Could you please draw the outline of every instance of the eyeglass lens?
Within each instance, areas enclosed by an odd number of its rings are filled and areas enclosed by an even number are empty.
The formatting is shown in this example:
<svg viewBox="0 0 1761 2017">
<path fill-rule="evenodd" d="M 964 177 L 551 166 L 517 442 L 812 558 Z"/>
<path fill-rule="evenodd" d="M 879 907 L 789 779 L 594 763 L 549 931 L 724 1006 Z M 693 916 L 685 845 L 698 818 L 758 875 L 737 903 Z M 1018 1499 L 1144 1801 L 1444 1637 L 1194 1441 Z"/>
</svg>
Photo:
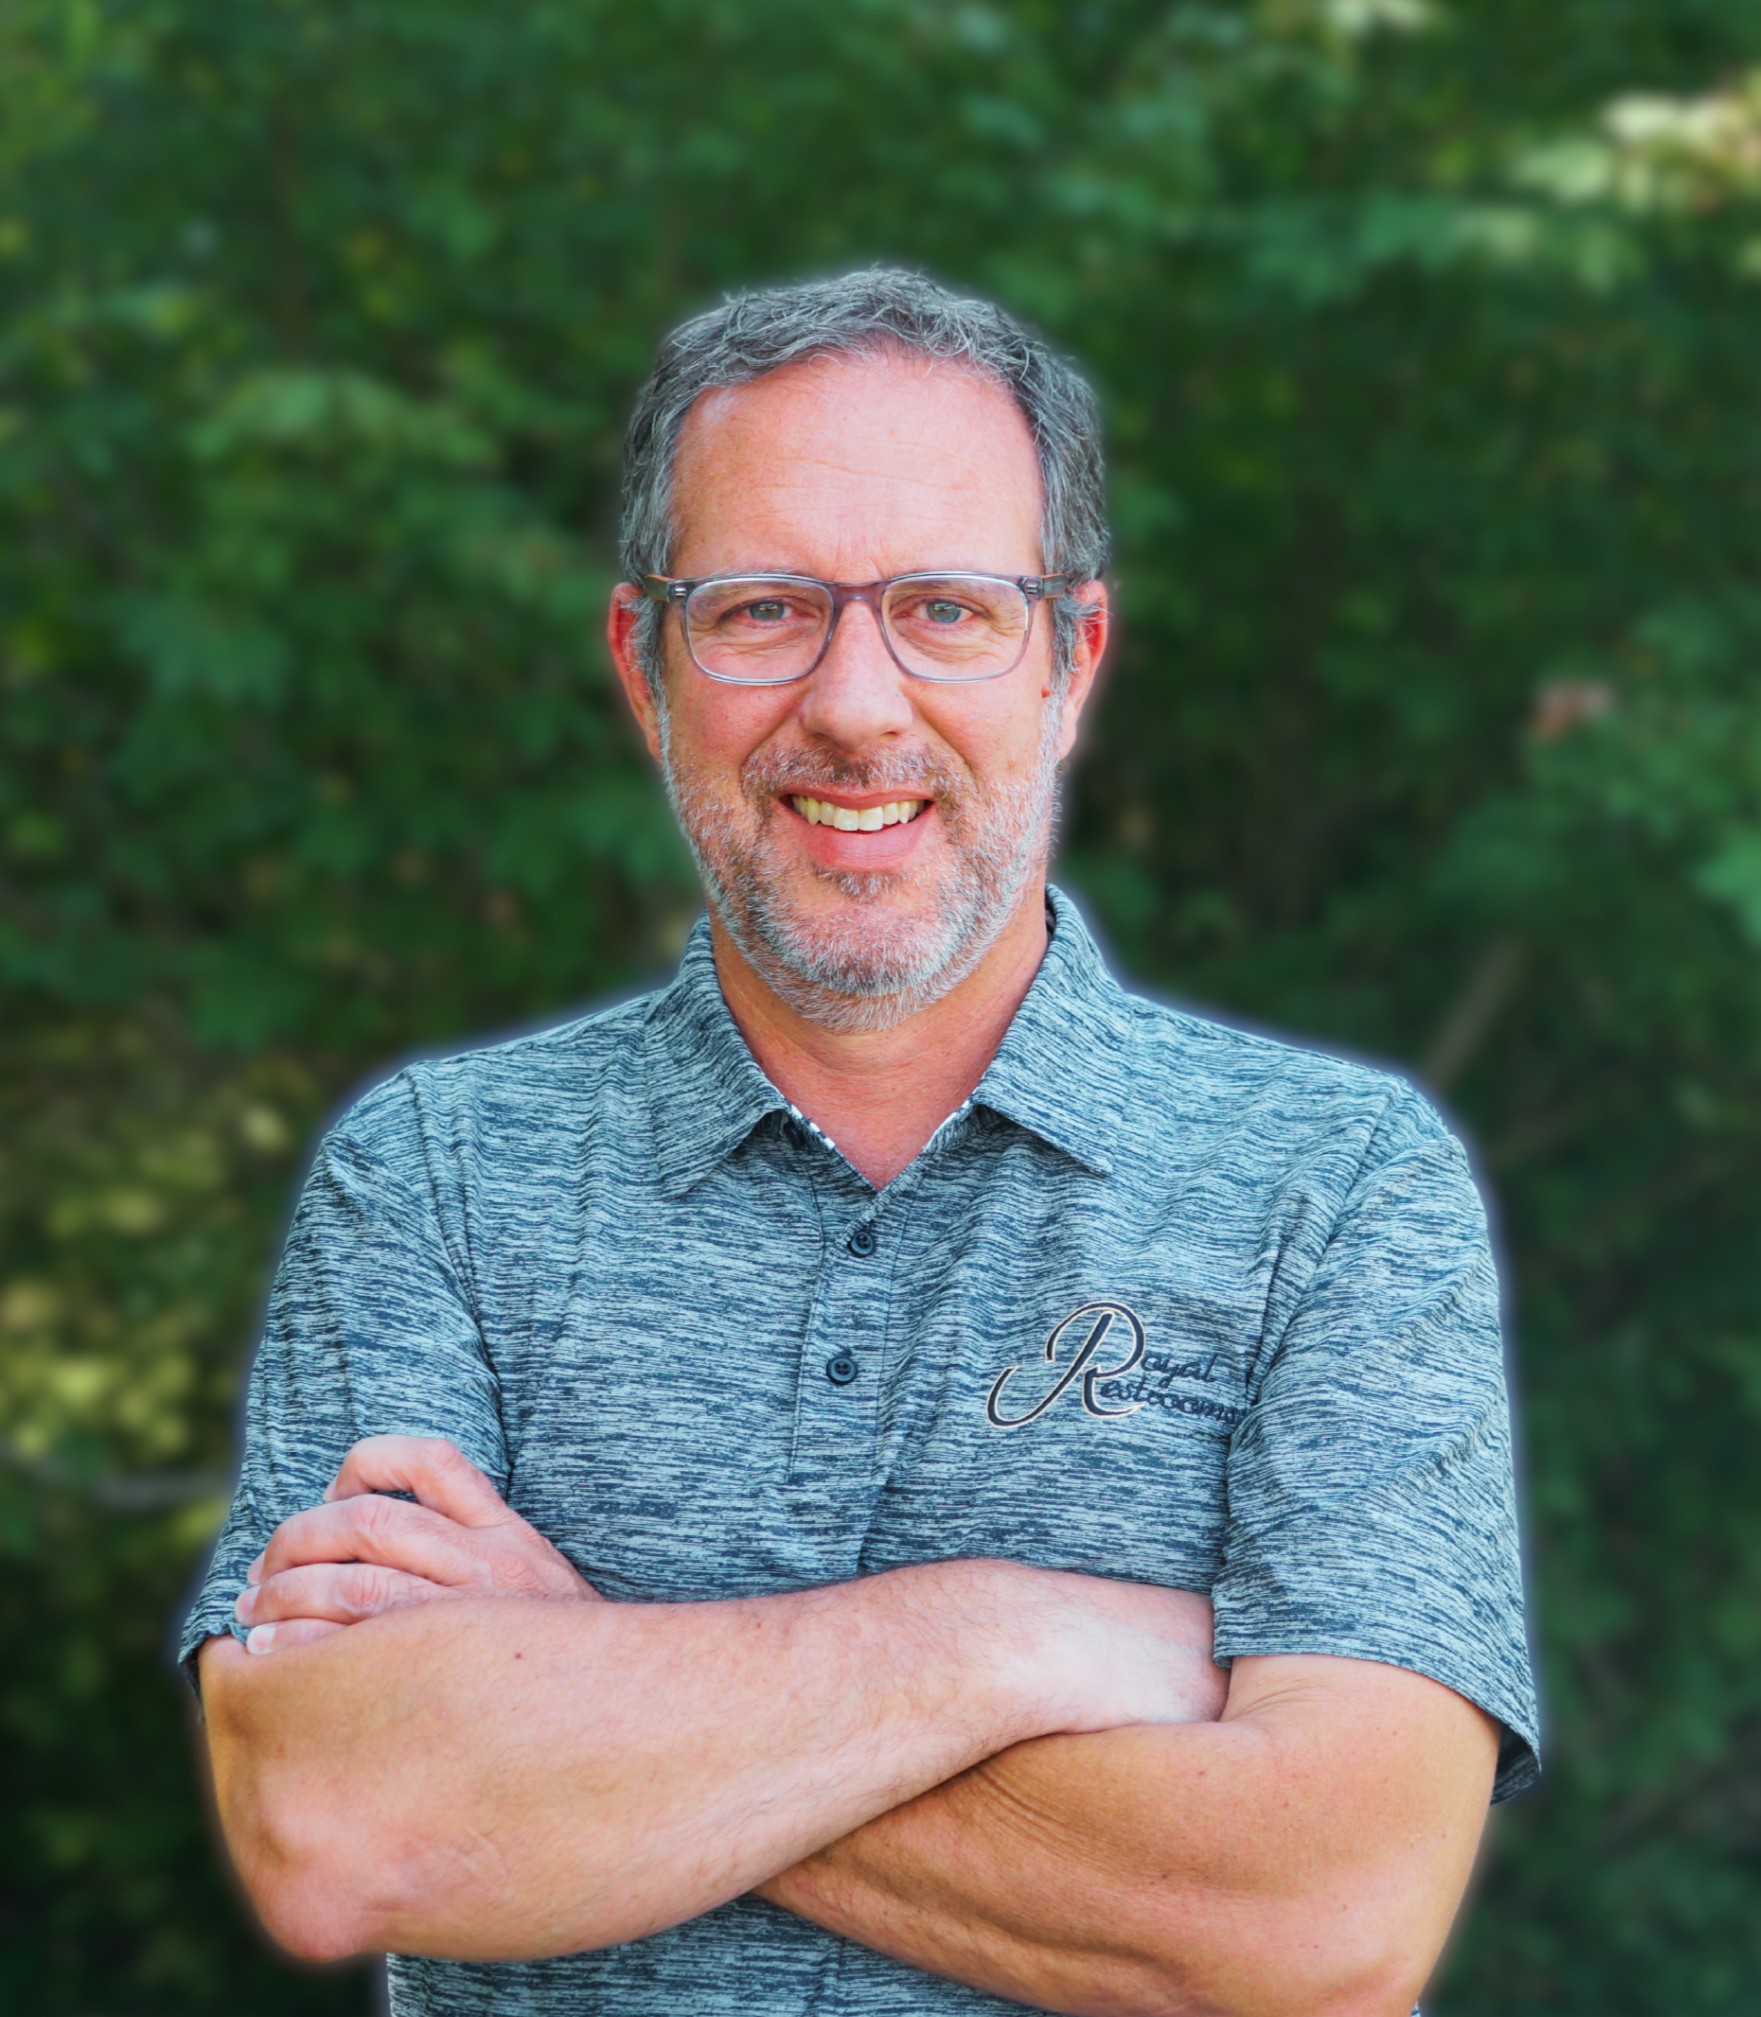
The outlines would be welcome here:
<svg viewBox="0 0 1761 2017">
<path fill-rule="evenodd" d="M 925 679 L 981 680 L 1012 669 L 1024 652 L 1032 610 L 1025 593 L 1010 580 L 975 575 L 947 574 L 906 577 L 888 584 L 881 597 L 881 620 L 893 651 L 906 670 Z M 749 684 L 778 683 L 800 677 L 812 668 L 824 647 L 834 608 L 831 594 L 821 584 L 773 577 L 747 577 L 701 582 L 683 605 L 687 641 L 696 664 L 714 677 Z"/>
</svg>

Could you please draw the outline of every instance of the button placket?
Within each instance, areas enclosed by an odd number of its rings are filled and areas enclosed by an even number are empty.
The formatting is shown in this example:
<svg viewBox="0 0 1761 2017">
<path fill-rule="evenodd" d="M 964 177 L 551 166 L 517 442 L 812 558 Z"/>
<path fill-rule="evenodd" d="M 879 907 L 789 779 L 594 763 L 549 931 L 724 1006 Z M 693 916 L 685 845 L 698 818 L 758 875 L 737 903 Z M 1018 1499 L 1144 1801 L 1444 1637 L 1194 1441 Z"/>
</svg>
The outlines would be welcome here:
<svg viewBox="0 0 1761 2017">
<path fill-rule="evenodd" d="M 878 1489 L 881 1465 L 881 1407 L 893 1272 L 906 1239 L 911 1212 L 926 1173 L 947 1154 L 972 1108 L 968 1100 L 944 1122 L 918 1159 L 879 1196 L 856 1180 L 846 1183 L 815 1178 L 815 1193 L 825 1244 L 801 1352 L 790 1484 L 846 1504 L 855 1497 L 871 1503 Z"/>
<path fill-rule="evenodd" d="M 876 1476 L 879 1427 L 880 1354 L 884 1336 L 888 1270 L 876 1260 L 885 1244 L 869 1216 L 876 1208 L 872 1195 L 860 1199 L 841 1186 L 818 1195 L 827 1235 L 801 1356 L 791 1483 L 832 1493 L 840 1502 L 870 1497 Z"/>
</svg>

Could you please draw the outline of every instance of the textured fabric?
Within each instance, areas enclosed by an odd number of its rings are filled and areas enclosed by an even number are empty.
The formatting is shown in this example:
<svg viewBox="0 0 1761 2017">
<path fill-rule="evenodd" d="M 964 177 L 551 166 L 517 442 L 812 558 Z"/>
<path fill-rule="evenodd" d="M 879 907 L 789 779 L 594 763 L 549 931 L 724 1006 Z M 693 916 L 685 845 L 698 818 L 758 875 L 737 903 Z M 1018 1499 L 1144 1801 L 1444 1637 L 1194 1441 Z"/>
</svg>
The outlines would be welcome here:
<svg viewBox="0 0 1761 2017">
<path fill-rule="evenodd" d="M 1265 1651 L 1351 1655 L 1432 1675 L 1503 1722 L 1500 1797 L 1533 1777 L 1536 1718 L 1524 1640 L 1496 1291 L 1483 1216 L 1459 1145 L 1401 1081 L 1131 998 L 1111 980 L 1068 900 L 1054 894 L 1056 931 L 1042 968 L 979 1088 L 909 1168 L 878 1195 L 763 1077 L 725 1008 L 702 924 L 665 991 L 550 1033 L 406 1071 L 362 1100 L 324 1141 L 288 1240 L 253 1378 L 239 1496 L 186 1631 L 185 1654 L 227 1629 L 246 1566 L 281 1520 L 316 1501 L 354 1440 L 385 1431 L 449 1437 L 611 1599 L 680 1600 L 787 1591 L 928 1560 L 988 1556 L 1211 1593 L 1219 1658 Z M 643 1943 L 519 1967 L 393 1960 L 394 2009 L 412 2013 L 923 2013 L 1019 2008 L 905 1966 L 743 1899 Z"/>
</svg>

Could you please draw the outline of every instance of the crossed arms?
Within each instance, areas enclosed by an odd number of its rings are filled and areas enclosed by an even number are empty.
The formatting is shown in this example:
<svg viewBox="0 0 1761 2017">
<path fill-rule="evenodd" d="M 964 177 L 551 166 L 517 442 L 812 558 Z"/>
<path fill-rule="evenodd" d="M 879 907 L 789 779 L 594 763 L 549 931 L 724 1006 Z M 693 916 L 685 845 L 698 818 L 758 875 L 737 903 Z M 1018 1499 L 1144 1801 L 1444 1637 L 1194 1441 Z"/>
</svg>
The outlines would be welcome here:
<svg viewBox="0 0 1761 2017">
<path fill-rule="evenodd" d="M 244 1609 L 259 1656 L 222 1637 L 203 1648 L 200 1669 L 220 1819 L 240 1873 L 272 1934 L 311 1959 L 384 1949 L 471 1960 L 523 1960 L 640 1938 L 748 1892 L 918 1967 L 1074 2017 L 1403 2017 L 1434 1963 L 1468 1874 L 1491 1786 L 1498 1726 L 1448 1688 L 1397 1668 L 1310 1656 L 1238 1658 L 1226 1686 L 1210 1659 L 1210 1605 L 1192 1594 L 991 1561 L 930 1564 L 792 1596 L 687 1604 L 607 1604 L 450 1444 L 379 1437 L 354 1448 L 324 1504 L 283 1523 L 259 1561 Z"/>
</svg>

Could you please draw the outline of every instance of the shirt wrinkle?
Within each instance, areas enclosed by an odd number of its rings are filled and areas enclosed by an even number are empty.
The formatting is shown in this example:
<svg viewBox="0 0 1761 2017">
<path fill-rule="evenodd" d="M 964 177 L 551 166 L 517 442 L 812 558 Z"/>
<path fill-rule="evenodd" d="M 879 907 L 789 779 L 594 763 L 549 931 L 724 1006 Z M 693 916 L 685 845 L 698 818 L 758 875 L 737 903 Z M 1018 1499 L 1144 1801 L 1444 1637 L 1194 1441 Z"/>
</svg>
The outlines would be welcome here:
<svg viewBox="0 0 1761 2017">
<path fill-rule="evenodd" d="M 240 1489 L 182 1639 L 186 1662 L 233 1618 L 247 1565 L 279 1524 L 314 1501 L 356 1439 L 387 1433 L 446 1437 L 612 1602 L 672 1603 L 795 1592 L 926 1561 L 981 1557 L 1210 1593 L 1218 1654 L 1306 1652 L 1404 1665 L 1478 1703 L 1505 1728 L 1496 1792 L 1503 1798 L 1535 1776 L 1536 1711 L 1526 1649 L 1495 1273 L 1467 1162 L 1422 1101 L 1394 1078 L 1130 997 L 1113 981 L 1067 896 L 1051 892 L 1055 926 L 1044 960 L 981 1081 L 892 1183 L 878 1193 L 764 1076 L 722 999 L 706 926 L 694 931 L 674 982 L 652 996 L 532 1037 L 413 1067 L 364 1098 L 321 1145 L 273 1289 L 249 1389 Z M 645 1940 L 540 1962 L 490 1965 L 393 1959 L 393 2017 L 672 2017 L 737 2009 L 751 2017 L 999 2017 L 1021 2006 L 910 1967 L 748 1898 Z"/>
</svg>

